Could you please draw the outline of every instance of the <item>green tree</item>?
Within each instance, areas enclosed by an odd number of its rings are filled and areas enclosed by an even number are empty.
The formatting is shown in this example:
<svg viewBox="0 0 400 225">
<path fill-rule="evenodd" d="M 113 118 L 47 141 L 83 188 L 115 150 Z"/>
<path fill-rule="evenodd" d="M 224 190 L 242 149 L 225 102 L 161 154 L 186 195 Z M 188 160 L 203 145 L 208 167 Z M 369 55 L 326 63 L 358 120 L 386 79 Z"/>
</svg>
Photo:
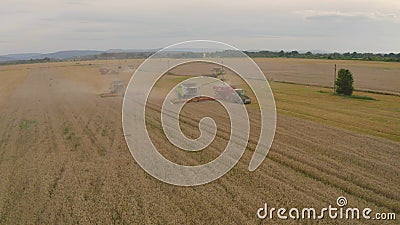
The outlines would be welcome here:
<svg viewBox="0 0 400 225">
<path fill-rule="evenodd" d="M 351 96 L 354 89 L 353 86 L 353 77 L 351 72 L 347 69 L 340 69 L 338 73 L 338 77 L 335 83 L 336 85 L 336 93 L 346 95 Z"/>
</svg>

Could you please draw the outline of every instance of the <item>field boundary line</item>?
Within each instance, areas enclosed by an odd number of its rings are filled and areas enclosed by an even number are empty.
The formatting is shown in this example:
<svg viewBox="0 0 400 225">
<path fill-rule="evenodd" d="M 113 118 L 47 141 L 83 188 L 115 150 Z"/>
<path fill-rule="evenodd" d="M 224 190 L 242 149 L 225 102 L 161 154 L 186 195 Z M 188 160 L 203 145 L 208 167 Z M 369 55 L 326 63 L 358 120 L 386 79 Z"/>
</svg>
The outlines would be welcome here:
<svg viewBox="0 0 400 225">
<path fill-rule="evenodd" d="M 400 97 L 400 93 L 388 91 L 371 90 L 367 89 L 354 89 L 354 91 L 368 93 L 384 95 L 387 95 Z M 320 87 L 325 88 L 332 89 L 333 87 L 323 85 L 313 84 L 299 83 L 287 81 L 283 81 L 271 79 L 268 79 L 269 82 L 282 83 L 287 84 L 300 85 L 305 86 Z"/>
</svg>

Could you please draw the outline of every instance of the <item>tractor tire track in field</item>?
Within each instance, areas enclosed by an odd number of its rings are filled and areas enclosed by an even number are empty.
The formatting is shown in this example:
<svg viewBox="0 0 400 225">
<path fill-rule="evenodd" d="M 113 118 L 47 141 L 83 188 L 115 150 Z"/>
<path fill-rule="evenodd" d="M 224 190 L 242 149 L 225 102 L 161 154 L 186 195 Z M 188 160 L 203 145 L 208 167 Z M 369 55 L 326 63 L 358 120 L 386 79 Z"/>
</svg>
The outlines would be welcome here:
<svg viewBox="0 0 400 225">
<path fill-rule="evenodd" d="M 102 77 L 90 74 L 79 82 L 70 74 L 62 73 L 69 68 L 34 68 L 8 98 L 6 106 L 0 110 L 0 185 L 0 224 L 23 224 L 27 223 L 50 224 L 204 224 L 214 222 L 221 224 L 260 224 L 255 212 L 266 202 L 273 207 L 325 207 L 330 204 L 334 205 L 338 196 L 345 195 L 352 207 L 369 207 L 382 212 L 398 211 L 400 207 L 400 197 L 394 187 L 400 187 L 400 169 L 397 164 L 400 160 L 400 143 L 288 116 L 279 115 L 276 137 L 271 150 L 263 164 L 254 173 L 247 170 L 257 139 L 259 112 L 250 108 L 252 131 L 247 150 L 237 165 L 223 177 L 211 183 L 197 187 L 178 187 L 162 183 L 144 172 L 134 160 L 125 143 L 121 121 L 122 98 L 99 98 L 92 87 L 86 88 L 92 81 L 101 82 Z M 228 120 L 223 120 L 224 114 L 211 105 L 200 104 L 187 107 L 187 114 L 182 116 L 182 130 L 195 136 L 198 128 L 197 119 L 187 115 L 195 110 L 222 121 L 215 143 L 203 152 L 202 157 L 178 152 L 171 146 L 165 144 L 165 137 L 158 124 L 159 110 L 153 105 L 149 105 L 149 118 L 151 138 L 157 145 L 165 147 L 160 152 L 167 158 L 194 164 L 202 163 L 206 159 L 212 159 L 222 151 L 229 136 Z M 340 223 L 338 221 L 325 220 L 317 222 L 323 224 Z M 272 220 L 266 222 L 277 224 L 283 221 Z M 299 221 L 286 221 L 297 225 Z M 362 225 L 366 221 L 353 221 Z"/>
<path fill-rule="evenodd" d="M 382 177 L 372 177 L 367 173 L 362 170 L 357 169 L 343 174 L 340 170 L 340 166 L 333 168 L 328 167 L 319 161 L 314 162 L 310 160 L 309 155 L 300 155 L 296 154 L 303 149 L 311 150 L 316 149 L 313 153 L 323 154 L 327 150 L 336 152 L 335 159 L 351 161 L 355 158 L 364 160 L 363 165 L 367 166 L 373 164 L 380 167 L 385 171 L 396 171 L 395 161 L 392 161 L 393 165 L 378 164 L 376 159 L 369 159 L 355 151 L 342 142 L 331 147 L 328 143 L 319 143 L 322 142 L 327 142 L 323 139 L 319 138 L 308 137 L 301 133 L 300 129 L 294 129 L 297 135 L 291 135 L 285 139 L 293 142 L 283 148 L 292 148 L 292 151 L 278 152 L 272 152 L 270 158 L 273 160 L 302 173 L 328 185 L 332 185 L 351 194 L 361 196 L 368 201 L 373 202 L 378 205 L 396 211 L 399 205 L 395 203 L 392 199 L 400 200 L 400 196 L 393 189 L 389 182 L 385 182 L 385 179 L 379 179 Z M 191 125 L 195 128 L 197 124 L 193 125 L 193 119 L 189 117 L 181 116 L 185 125 Z M 386 145 L 388 147 L 388 152 L 395 152 L 398 145 L 389 141 Z M 158 113 L 161 111 L 155 107 L 150 107 Z M 282 135 L 288 136 L 286 132 L 277 131 Z M 370 196 L 379 195 L 378 200 Z M 300 144 L 302 148 L 293 147 Z M 333 161 L 327 156 L 325 160 Z M 332 132 L 330 131 L 323 131 L 324 134 Z M 195 109 L 201 111 L 202 107 Z M 375 152 L 377 155 L 383 152 Z M 296 139 L 295 143 L 290 140 Z M 336 132 L 341 132 L 340 128 Z M 227 130 L 222 130 L 224 134 Z M 276 154 L 282 157 L 276 157 Z M 366 182 L 370 180 L 375 182 Z M 367 180 L 363 179 L 367 176 Z M 250 139 L 250 142 L 255 141 Z M 228 137 L 230 135 L 223 135 Z M 357 138 L 363 138 L 362 136 Z M 396 176 L 395 172 L 393 175 Z M 354 178 L 361 177 L 358 179 Z"/>
<path fill-rule="evenodd" d="M 272 160 L 312 178 L 326 185 L 332 186 L 349 194 L 361 197 L 367 201 L 372 202 L 379 206 L 395 211 L 398 210 L 398 200 L 400 199 L 397 193 L 393 191 L 392 186 L 390 182 L 382 183 L 386 181 L 379 178 L 381 177 L 372 177 L 367 173 L 362 170 L 356 170 L 353 174 L 349 171 L 345 174 L 338 172 L 337 168 L 327 168 L 320 161 L 312 163 L 308 155 L 300 156 L 296 156 L 297 152 L 302 149 L 294 147 L 301 142 L 303 149 L 318 149 L 314 152 L 319 152 L 323 154 L 324 150 L 329 149 L 336 152 L 335 159 L 339 156 L 339 160 L 353 159 L 355 157 L 363 159 L 363 156 L 354 151 L 349 147 L 341 143 L 335 148 L 331 147 L 327 147 L 326 143 L 318 143 L 325 142 L 324 139 L 319 139 L 305 136 L 304 133 L 297 133 L 294 139 L 298 139 L 293 143 L 282 147 L 292 151 L 278 152 L 271 151 L 269 158 Z M 385 145 L 390 147 L 387 152 L 395 152 L 399 144 L 388 141 Z M 379 166 L 387 166 L 377 163 L 376 159 L 367 160 L 366 166 L 373 163 Z M 389 168 L 384 168 L 386 172 L 395 169 L 395 159 Z M 365 183 L 362 177 L 366 177 L 370 180 L 377 180 L 377 182 L 371 183 Z M 351 137 L 360 139 L 360 143 L 363 142 L 361 138 L 366 138 L 361 135 L 356 135 L 360 137 Z M 327 156 L 325 160 L 333 161 L 340 164 L 340 161 L 334 161 Z M 278 135 L 285 135 L 287 131 L 283 133 L 278 130 Z M 190 121 L 190 117 L 180 117 Z M 352 136 L 354 136 L 351 132 L 343 131 Z M 343 132 L 339 129 L 333 129 L 337 132 Z M 290 141 L 294 137 L 284 138 Z M 330 133 L 331 131 L 325 131 L 321 133 Z M 356 181 L 354 177 L 361 177 Z M 379 154 L 382 152 L 376 151 L 375 154 Z M 275 146 L 282 146 L 282 144 L 278 145 L 279 141 Z M 189 121 L 183 124 L 191 124 Z M 396 177 L 396 172 L 392 174 Z M 340 152 L 342 155 L 336 155 Z M 197 110 L 201 110 L 200 106 Z M 378 199 L 375 199 L 378 195 Z M 396 199 L 394 202 L 392 199 Z M 318 124 L 313 124 L 317 126 Z"/>
</svg>

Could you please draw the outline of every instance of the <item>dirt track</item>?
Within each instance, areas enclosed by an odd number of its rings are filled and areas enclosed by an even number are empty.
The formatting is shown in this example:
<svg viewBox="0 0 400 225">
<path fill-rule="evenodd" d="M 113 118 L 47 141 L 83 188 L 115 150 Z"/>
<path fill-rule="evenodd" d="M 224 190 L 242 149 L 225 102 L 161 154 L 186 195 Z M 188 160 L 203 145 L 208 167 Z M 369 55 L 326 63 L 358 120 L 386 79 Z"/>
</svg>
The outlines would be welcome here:
<svg viewBox="0 0 400 225">
<path fill-rule="evenodd" d="M 122 98 L 98 98 L 98 94 L 103 91 L 112 78 L 90 73 L 79 76 L 78 69 L 71 71 L 64 68 L 41 68 L 31 69 L 17 79 L 10 81 L 10 87 L 0 95 L 0 224 L 50 224 L 63 223 L 70 224 L 109 223 L 144 224 L 164 223 L 177 224 L 203 224 L 213 222 L 224 224 L 254 224 L 258 222 L 255 211 L 265 203 L 278 207 L 323 207 L 335 203 L 338 196 L 345 195 L 352 206 L 372 208 L 376 212 L 399 212 L 400 196 L 397 190 L 400 185 L 400 144 L 389 140 L 360 134 L 293 117 L 279 115 L 276 137 L 272 148 L 267 158 L 259 169 L 251 173 L 247 170 L 255 140 L 253 136 L 248 150 L 237 166 L 224 177 L 212 183 L 203 186 L 187 188 L 167 185 L 151 177 L 137 165 L 126 146 L 122 131 L 121 118 Z M 201 161 L 215 156 L 222 144 L 215 144 L 201 157 L 175 153 L 167 146 L 162 153 L 167 157 L 176 158 L 186 161 Z M 187 107 L 188 112 L 198 110 L 203 113 L 209 113 L 213 103 L 201 103 L 202 107 Z M 164 139 L 160 130 L 155 129 L 151 137 L 161 145 Z M 196 122 L 195 118 L 185 118 L 188 124 Z M 116 77 L 127 80 L 130 76 L 123 74 Z M 329 219 L 323 222 L 329 224 L 338 222 Z M 257 112 L 250 109 L 250 113 L 257 118 Z M 253 126 L 258 124 L 253 119 Z M 223 138 L 225 131 L 220 131 Z M 0 82 L 1 89 L 5 83 Z"/>
</svg>

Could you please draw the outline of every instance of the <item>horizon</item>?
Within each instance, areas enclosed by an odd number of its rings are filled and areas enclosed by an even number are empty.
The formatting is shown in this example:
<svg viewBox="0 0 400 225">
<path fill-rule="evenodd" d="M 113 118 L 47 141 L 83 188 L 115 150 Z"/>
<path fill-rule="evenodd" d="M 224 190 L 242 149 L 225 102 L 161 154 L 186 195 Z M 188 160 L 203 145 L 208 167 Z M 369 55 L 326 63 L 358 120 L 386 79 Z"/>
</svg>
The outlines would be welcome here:
<svg viewBox="0 0 400 225">
<path fill-rule="evenodd" d="M 98 49 L 72 49 L 58 50 L 50 52 L 21 52 L 2 54 L 0 56 L 4 57 L 14 55 L 24 55 L 33 54 L 44 55 L 64 52 L 83 51 L 96 51 L 104 53 L 106 52 L 111 53 L 121 53 L 119 52 L 112 52 L 115 51 L 124 51 L 127 53 L 138 51 L 149 52 L 157 51 L 163 48 L 158 48 L 148 49 L 146 48 L 140 49 L 124 48 L 126 49 L 118 48 L 111 48 L 109 49 L 104 50 Z M 350 51 L 344 52 L 324 50 L 322 49 L 311 49 L 313 50 L 299 49 L 287 50 L 283 49 L 279 50 L 280 49 L 241 49 L 241 51 L 248 52 L 259 52 L 263 51 L 278 52 L 282 51 L 287 52 L 297 51 L 301 54 L 308 52 L 310 52 L 314 54 L 332 54 L 337 53 L 341 54 L 350 53 L 369 54 L 369 53 L 376 54 L 388 54 L 392 53 L 396 54 L 400 54 L 400 51 L 396 52 L 397 51 L 381 52 L 368 52 Z"/>
</svg>

